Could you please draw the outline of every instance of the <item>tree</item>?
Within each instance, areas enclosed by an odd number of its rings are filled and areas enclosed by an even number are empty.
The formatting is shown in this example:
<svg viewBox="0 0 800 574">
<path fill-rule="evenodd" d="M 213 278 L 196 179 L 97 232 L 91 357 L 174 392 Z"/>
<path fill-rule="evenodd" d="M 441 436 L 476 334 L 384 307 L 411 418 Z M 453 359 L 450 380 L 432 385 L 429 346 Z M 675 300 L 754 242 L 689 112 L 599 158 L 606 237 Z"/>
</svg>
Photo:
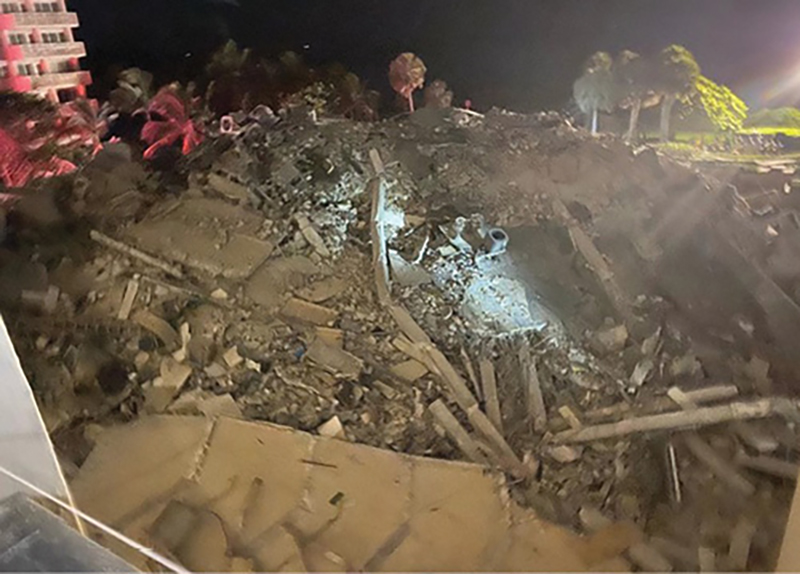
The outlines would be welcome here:
<svg viewBox="0 0 800 574">
<path fill-rule="evenodd" d="M 453 96 L 453 92 L 449 90 L 446 82 L 442 80 L 438 79 L 430 83 L 424 90 L 424 104 L 425 108 L 444 109 L 452 107 Z"/>
<path fill-rule="evenodd" d="M 629 127 L 625 137 L 626 141 L 631 141 L 635 138 L 639 118 L 644 98 L 651 92 L 651 88 L 648 76 L 648 63 L 639 54 L 625 49 L 619 54 L 613 65 L 614 82 L 616 86 L 619 103 L 623 109 L 630 109 L 630 116 Z"/>
<path fill-rule="evenodd" d="M 745 122 L 745 127 L 758 127 L 779 128 L 800 129 L 800 112 L 797 108 L 786 107 L 782 108 L 772 109 L 767 108 L 761 109 L 749 116 Z"/>
<path fill-rule="evenodd" d="M 598 114 L 600 110 L 608 112 L 612 111 L 615 105 L 615 85 L 612 70 L 613 61 L 610 55 L 604 52 L 598 52 L 590 57 L 584 68 L 584 73 L 575 83 L 573 87 L 574 97 L 581 111 L 591 119 L 591 133 L 596 135 L 598 126 Z"/>
<path fill-rule="evenodd" d="M 700 68 L 691 52 L 683 46 L 672 45 L 661 51 L 653 68 L 653 88 L 661 95 L 662 101 L 660 128 L 662 141 L 668 141 L 670 132 L 670 120 L 675 102 L 680 98 L 686 98 L 694 92 L 700 72 Z"/>
<path fill-rule="evenodd" d="M 152 159 L 161 148 L 170 146 L 177 142 L 181 142 L 182 152 L 185 156 L 203 141 L 202 126 L 191 118 L 192 99 L 190 94 L 181 94 L 179 89 L 174 86 L 166 86 L 160 90 L 150 102 L 147 109 L 150 120 L 143 127 L 141 137 L 149 146 L 144 153 L 144 159 Z"/>
<path fill-rule="evenodd" d="M 400 95 L 407 100 L 410 112 L 414 112 L 414 107 L 413 92 L 418 89 L 424 87 L 425 77 L 427 69 L 424 63 L 419 57 L 412 53 L 407 52 L 399 55 L 390 65 L 389 77 L 392 88 Z"/>
<path fill-rule="evenodd" d="M 696 97 L 711 122 L 717 130 L 725 132 L 735 132 L 741 130 L 747 117 L 748 107 L 743 101 L 726 86 L 717 84 L 705 76 L 699 75 L 696 82 Z"/>
</svg>

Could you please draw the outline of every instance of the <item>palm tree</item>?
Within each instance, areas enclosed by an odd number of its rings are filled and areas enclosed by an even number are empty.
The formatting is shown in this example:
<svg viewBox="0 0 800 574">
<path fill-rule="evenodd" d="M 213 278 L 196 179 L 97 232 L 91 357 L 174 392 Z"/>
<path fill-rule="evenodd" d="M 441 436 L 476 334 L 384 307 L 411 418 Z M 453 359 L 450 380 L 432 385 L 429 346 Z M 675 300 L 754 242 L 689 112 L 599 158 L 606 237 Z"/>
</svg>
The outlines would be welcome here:
<svg viewBox="0 0 800 574">
<path fill-rule="evenodd" d="M 683 46 L 672 45 L 661 51 L 653 69 L 654 73 L 653 83 L 655 90 L 662 96 L 661 120 L 660 124 L 661 132 L 661 140 L 665 142 L 669 140 L 671 115 L 675 102 L 680 98 L 690 95 L 695 89 L 697 80 L 700 75 L 700 68 L 691 52 Z"/>
<path fill-rule="evenodd" d="M 624 139 L 629 142 L 633 140 L 637 132 L 638 121 L 644 98 L 652 91 L 648 76 L 648 63 L 639 54 L 626 50 L 620 53 L 614 63 L 613 68 L 614 77 L 621 108 L 630 110 L 630 118 L 628 130 Z"/>
<path fill-rule="evenodd" d="M 594 136 L 597 132 L 599 111 L 611 112 L 615 104 L 615 89 L 612 68 L 613 60 L 607 52 L 598 52 L 590 57 L 584 68 L 584 73 L 575 83 L 573 87 L 574 97 L 581 111 L 590 118 L 591 132 Z"/>
</svg>

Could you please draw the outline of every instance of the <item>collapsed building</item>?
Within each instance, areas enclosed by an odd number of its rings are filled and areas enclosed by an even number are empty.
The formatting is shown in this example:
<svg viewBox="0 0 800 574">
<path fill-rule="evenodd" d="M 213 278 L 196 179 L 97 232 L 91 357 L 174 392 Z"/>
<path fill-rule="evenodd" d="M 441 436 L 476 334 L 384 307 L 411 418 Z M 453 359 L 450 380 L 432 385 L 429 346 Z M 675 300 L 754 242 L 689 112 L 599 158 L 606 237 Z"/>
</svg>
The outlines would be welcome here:
<svg viewBox="0 0 800 574">
<path fill-rule="evenodd" d="M 647 148 L 630 148 L 614 138 L 590 138 L 556 114 L 524 115 L 428 109 L 377 124 L 318 118 L 297 108 L 276 123 L 274 117 L 251 117 L 209 141 L 170 173 L 147 172 L 124 144 L 110 144 L 77 176 L 54 180 L 26 193 L 16 207 L 10 233 L 18 248 L 4 251 L 0 279 L 7 323 L 80 506 L 180 557 L 186 545 L 170 544 L 160 524 L 192 505 L 171 490 L 160 492 L 157 507 L 118 514 L 120 486 L 105 499 L 91 493 L 108 478 L 97 462 L 114 448 L 93 449 L 102 425 L 197 415 L 263 421 L 343 441 L 429 458 L 465 460 L 502 471 L 514 506 L 588 536 L 583 568 L 634 567 L 647 570 L 768 569 L 776 564 L 797 475 L 796 331 L 800 328 L 794 166 L 777 162 L 752 166 L 684 166 Z M 407 553 L 414 529 L 392 530 L 369 551 L 342 546 L 318 548 L 300 525 L 287 519 L 279 531 L 294 550 L 282 563 L 228 544 L 221 554 L 251 560 L 255 569 L 409 569 L 391 556 Z M 533 567 L 528 563 L 506 564 L 487 559 L 460 568 Z M 217 510 L 229 534 L 236 518 Z"/>
</svg>

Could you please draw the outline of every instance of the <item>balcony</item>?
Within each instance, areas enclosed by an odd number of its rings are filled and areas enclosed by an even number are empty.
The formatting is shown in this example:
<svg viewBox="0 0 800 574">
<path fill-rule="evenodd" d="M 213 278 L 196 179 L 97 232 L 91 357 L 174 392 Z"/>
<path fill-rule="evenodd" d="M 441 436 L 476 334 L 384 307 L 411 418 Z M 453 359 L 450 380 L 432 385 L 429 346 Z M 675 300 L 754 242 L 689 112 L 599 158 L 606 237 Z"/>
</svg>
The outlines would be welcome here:
<svg viewBox="0 0 800 574">
<path fill-rule="evenodd" d="M 79 21 L 76 13 L 64 12 L 37 13 L 32 12 L 27 13 L 16 13 L 7 15 L 13 17 L 13 28 L 42 27 L 56 26 L 65 27 L 75 27 L 79 26 Z"/>
<path fill-rule="evenodd" d="M 64 43 L 46 43 L 24 44 L 13 46 L 13 48 L 20 48 L 22 59 L 37 58 L 62 57 L 71 57 L 80 58 L 86 56 L 86 50 L 83 42 L 68 42 Z"/>
<path fill-rule="evenodd" d="M 39 76 L 30 76 L 32 90 L 47 88 L 57 88 L 91 84 L 91 76 L 89 72 L 85 71 L 74 71 L 76 72 L 54 73 L 46 74 Z"/>
</svg>

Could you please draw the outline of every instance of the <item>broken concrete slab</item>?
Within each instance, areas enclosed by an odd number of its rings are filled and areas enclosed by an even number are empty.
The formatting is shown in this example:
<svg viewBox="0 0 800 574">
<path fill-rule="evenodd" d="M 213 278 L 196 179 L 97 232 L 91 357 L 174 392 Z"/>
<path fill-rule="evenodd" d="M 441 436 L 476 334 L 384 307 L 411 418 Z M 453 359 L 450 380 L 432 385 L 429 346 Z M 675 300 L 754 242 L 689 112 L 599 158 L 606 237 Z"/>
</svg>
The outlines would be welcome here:
<svg viewBox="0 0 800 574">
<path fill-rule="evenodd" d="M 252 196 L 248 188 L 238 183 L 233 181 L 229 178 L 212 172 L 207 175 L 208 182 L 209 186 L 229 199 L 243 202 L 251 200 Z"/>
<path fill-rule="evenodd" d="M 391 366 L 390 371 L 398 378 L 407 382 L 414 382 L 428 373 L 428 368 L 423 364 L 413 359 L 408 360 Z"/>
<path fill-rule="evenodd" d="M 283 317 L 290 320 L 294 320 L 315 325 L 326 326 L 332 325 L 339 315 L 338 311 L 296 298 L 292 298 L 283 306 L 280 312 Z"/>
<path fill-rule="evenodd" d="M 289 291 L 303 286 L 307 277 L 320 273 L 320 268 L 310 260 L 304 257 L 297 256 L 270 260 L 256 270 L 245 286 L 245 295 L 253 301 L 269 310 L 273 310 L 282 305 L 286 298 Z"/>
<path fill-rule="evenodd" d="M 146 219 L 130 228 L 128 233 L 142 249 L 170 260 L 178 262 L 213 276 L 241 279 L 249 277 L 272 253 L 274 245 L 257 237 L 262 219 L 255 213 L 220 200 L 200 198 L 192 198 L 180 201 L 162 215 L 151 219 Z"/>
<path fill-rule="evenodd" d="M 320 338 L 316 338 L 306 352 L 306 357 L 335 375 L 357 380 L 363 368 L 363 361 L 357 357 L 337 347 L 329 345 Z"/>
<path fill-rule="evenodd" d="M 296 296 L 313 303 L 322 303 L 338 295 L 347 289 L 351 285 L 343 279 L 335 277 L 331 277 L 313 283 L 309 287 L 301 289 L 296 292 Z"/>
<path fill-rule="evenodd" d="M 202 418 L 156 417 L 143 419 L 133 425 L 107 431 L 77 477 L 75 491 L 78 506 L 143 541 L 172 499 L 221 522 L 204 524 L 202 542 L 188 546 L 182 541 L 180 553 L 187 562 L 200 556 L 218 569 L 228 569 L 233 555 L 252 562 L 256 570 L 310 567 L 311 562 L 335 570 L 371 569 L 376 571 L 507 570 L 584 570 L 589 567 L 568 550 L 583 544 L 578 536 L 549 524 L 509 502 L 503 477 L 474 465 L 412 457 L 335 440 L 314 437 L 285 428 L 222 418 L 212 425 Z M 237 540 L 235 553 L 231 548 L 231 541 Z"/>
</svg>

